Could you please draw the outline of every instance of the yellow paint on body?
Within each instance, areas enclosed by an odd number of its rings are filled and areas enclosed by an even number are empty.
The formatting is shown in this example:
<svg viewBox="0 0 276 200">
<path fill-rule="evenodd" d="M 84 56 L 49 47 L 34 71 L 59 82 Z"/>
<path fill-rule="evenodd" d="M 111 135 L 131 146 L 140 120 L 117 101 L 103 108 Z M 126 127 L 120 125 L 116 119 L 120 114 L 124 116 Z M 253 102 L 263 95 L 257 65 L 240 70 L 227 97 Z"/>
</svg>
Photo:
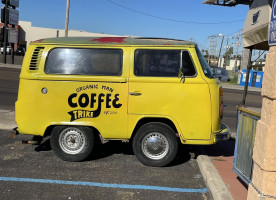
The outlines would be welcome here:
<svg viewBox="0 0 276 200">
<path fill-rule="evenodd" d="M 220 131 L 220 124 L 219 109 L 221 101 L 219 94 L 219 85 L 217 80 L 206 77 L 203 72 L 195 50 L 195 46 L 191 45 L 176 46 L 124 45 L 125 44 L 115 46 L 109 45 L 91 44 L 87 45 L 69 44 L 64 45 L 60 44 L 45 44 L 33 43 L 29 47 L 24 60 L 20 77 L 20 83 L 18 97 L 16 104 L 16 121 L 18 125 L 18 131 L 23 134 L 44 135 L 47 128 L 51 126 L 59 125 L 82 126 L 90 126 L 96 128 L 104 139 L 130 139 L 138 122 L 143 119 L 166 119 L 171 121 L 174 125 L 180 137 L 182 143 L 191 144 L 211 144 L 215 142 L 214 134 Z M 110 49 L 114 48 L 123 50 L 123 70 L 121 76 L 106 76 L 72 75 L 46 74 L 44 68 L 49 52 L 53 49 L 58 47 L 91 48 L 106 48 Z M 134 75 L 134 54 L 136 49 L 174 49 L 187 50 L 190 54 L 194 63 L 197 73 L 195 77 L 186 77 L 184 83 L 177 77 L 138 77 Z M 37 70 L 29 70 L 30 61 L 32 58 L 33 52 L 36 47 L 44 47 L 41 59 L 40 58 Z M 96 110 L 100 102 L 101 110 L 98 118 Z M 140 96 L 128 95 L 132 92 L 140 93 Z M 47 94 L 42 93 L 43 88 L 47 88 Z M 69 100 L 72 106 L 78 105 L 73 108 L 69 104 Z"/>
</svg>

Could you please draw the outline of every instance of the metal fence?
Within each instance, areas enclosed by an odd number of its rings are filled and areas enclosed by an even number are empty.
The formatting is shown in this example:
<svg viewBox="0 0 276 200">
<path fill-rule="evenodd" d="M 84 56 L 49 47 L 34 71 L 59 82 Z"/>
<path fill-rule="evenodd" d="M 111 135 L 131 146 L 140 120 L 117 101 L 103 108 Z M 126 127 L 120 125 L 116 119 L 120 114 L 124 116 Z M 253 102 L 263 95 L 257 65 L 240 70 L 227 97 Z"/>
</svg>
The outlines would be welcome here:
<svg viewBox="0 0 276 200">
<path fill-rule="evenodd" d="M 238 110 L 238 123 L 236 139 L 235 147 L 234 160 L 233 170 L 246 184 L 250 183 L 252 179 L 253 165 L 253 159 L 252 159 L 255 137 L 257 121 L 260 119 L 260 109 L 256 108 L 251 108 L 239 107 Z"/>
</svg>

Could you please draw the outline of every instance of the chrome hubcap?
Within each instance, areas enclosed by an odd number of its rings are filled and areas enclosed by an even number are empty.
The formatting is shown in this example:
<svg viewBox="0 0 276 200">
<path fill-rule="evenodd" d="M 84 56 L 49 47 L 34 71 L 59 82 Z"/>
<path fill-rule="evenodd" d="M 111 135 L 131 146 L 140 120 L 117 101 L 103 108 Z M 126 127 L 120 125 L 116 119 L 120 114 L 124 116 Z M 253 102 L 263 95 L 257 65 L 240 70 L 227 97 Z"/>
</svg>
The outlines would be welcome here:
<svg viewBox="0 0 276 200">
<path fill-rule="evenodd" d="M 59 140 L 59 144 L 62 150 L 67 153 L 70 154 L 77 154 L 81 152 L 84 148 L 86 141 L 85 142 L 86 137 L 85 136 L 80 130 L 76 128 L 71 127 L 69 128 L 64 129 L 60 135 Z"/>
<path fill-rule="evenodd" d="M 143 139 L 142 144 L 142 150 L 145 156 L 149 157 L 148 158 L 156 160 L 164 158 L 167 154 L 169 149 L 169 146 L 167 138 L 163 135 L 157 132 L 147 134 Z"/>
</svg>

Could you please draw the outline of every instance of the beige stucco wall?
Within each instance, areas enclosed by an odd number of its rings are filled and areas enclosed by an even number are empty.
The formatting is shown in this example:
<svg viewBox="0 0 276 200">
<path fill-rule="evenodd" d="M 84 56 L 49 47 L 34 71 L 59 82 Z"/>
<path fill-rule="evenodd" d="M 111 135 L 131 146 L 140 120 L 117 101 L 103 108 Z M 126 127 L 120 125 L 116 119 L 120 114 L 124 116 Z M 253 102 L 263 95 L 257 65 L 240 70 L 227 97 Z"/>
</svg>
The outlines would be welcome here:
<svg viewBox="0 0 276 200">
<path fill-rule="evenodd" d="M 64 29 L 54 29 L 50 28 L 36 27 L 32 26 L 32 22 L 24 21 L 19 21 L 19 25 L 21 26 L 22 30 L 20 33 L 20 41 L 26 41 L 28 46 L 31 41 L 40 40 L 38 39 L 46 38 L 57 37 L 57 32 L 59 32 L 59 37 L 64 37 L 65 33 Z M 73 36 L 93 37 L 104 36 L 108 37 L 109 36 L 113 36 L 115 37 L 119 35 L 113 35 L 98 33 L 92 33 L 84 31 L 74 30 L 69 30 L 68 33 L 69 38 L 70 36 L 75 37 Z"/>
<path fill-rule="evenodd" d="M 266 61 L 262 92 L 263 101 L 262 102 L 262 106 L 261 119 L 259 120 L 257 125 L 255 141 L 253 153 L 254 168 L 253 173 L 252 183 L 249 185 L 248 200 L 268 200 L 276 198 L 276 132 L 276 69 L 275 65 L 276 61 L 276 46 L 272 46 L 270 50 L 266 57 Z"/>
</svg>

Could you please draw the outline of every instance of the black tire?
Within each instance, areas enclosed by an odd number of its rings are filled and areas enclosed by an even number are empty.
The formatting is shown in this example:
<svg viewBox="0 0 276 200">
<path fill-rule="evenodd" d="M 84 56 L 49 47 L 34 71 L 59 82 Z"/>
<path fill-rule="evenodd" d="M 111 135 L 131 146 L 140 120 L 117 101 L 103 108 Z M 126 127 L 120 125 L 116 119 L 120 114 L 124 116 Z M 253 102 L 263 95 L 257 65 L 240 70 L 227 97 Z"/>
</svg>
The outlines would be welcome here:
<svg viewBox="0 0 276 200">
<path fill-rule="evenodd" d="M 91 154 L 94 147 L 94 134 L 92 129 L 87 127 L 75 127 L 61 126 L 57 126 L 53 129 L 50 140 L 51 146 L 55 154 L 61 159 L 65 161 L 76 162 L 82 161 L 89 157 Z"/>
<path fill-rule="evenodd" d="M 177 154 L 178 148 L 178 142 L 175 133 L 172 128 L 165 124 L 156 122 L 146 124 L 139 128 L 133 139 L 133 150 L 138 160 L 146 166 L 159 167 L 167 166 L 169 164 L 174 160 Z"/>
</svg>

